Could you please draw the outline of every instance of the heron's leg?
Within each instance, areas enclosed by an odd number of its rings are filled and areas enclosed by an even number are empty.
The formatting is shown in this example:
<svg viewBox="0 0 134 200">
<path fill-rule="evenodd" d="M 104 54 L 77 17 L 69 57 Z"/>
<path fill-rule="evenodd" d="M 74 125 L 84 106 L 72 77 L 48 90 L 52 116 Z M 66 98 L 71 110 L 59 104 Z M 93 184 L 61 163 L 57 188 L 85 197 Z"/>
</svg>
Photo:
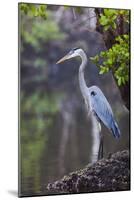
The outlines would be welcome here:
<svg viewBox="0 0 134 200">
<path fill-rule="evenodd" d="M 103 158 L 103 136 L 101 132 L 100 133 L 100 142 L 98 154 L 98 160 Z"/>
<path fill-rule="evenodd" d="M 104 158 L 103 157 L 103 137 L 101 133 L 101 140 L 100 141 L 101 145 L 100 152 L 100 159 Z"/>
<path fill-rule="evenodd" d="M 100 143 L 99 143 L 98 156 L 98 161 L 100 158 L 100 152 L 101 146 L 101 141 L 99 141 Z"/>
</svg>

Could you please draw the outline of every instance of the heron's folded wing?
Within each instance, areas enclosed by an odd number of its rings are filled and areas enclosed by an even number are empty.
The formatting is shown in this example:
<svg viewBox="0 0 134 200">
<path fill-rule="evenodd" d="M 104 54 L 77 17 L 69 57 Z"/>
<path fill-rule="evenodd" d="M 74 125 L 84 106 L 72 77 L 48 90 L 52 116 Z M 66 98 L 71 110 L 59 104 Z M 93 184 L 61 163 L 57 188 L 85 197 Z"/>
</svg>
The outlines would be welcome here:
<svg viewBox="0 0 134 200">
<path fill-rule="evenodd" d="M 107 128 L 111 130 L 114 136 L 114 137 L 119 138 L 121 134 L 117 124 L 115 120 L 114 119 L 112 110 L 110 105 L 107 100 L 103 94 L 103 93 L 100 95 L 96 95 L 92 98 L 91 99 L 91 105 L 92 109 L 100 120 L 104 123 Z"/>
<path fill-rule="evenodd" d="M 108 126 L 106 127 L 110 129 L 112 128 L 112 124 L 114 119 L 113 117 L 113 113 L 110 105 L 104 95 L 97 95 L 92 98 L 91 99 L 91 105 L 92 109 L 96 114 L 101 121 L 106 125 L 104 126 Z"/>
</svg>

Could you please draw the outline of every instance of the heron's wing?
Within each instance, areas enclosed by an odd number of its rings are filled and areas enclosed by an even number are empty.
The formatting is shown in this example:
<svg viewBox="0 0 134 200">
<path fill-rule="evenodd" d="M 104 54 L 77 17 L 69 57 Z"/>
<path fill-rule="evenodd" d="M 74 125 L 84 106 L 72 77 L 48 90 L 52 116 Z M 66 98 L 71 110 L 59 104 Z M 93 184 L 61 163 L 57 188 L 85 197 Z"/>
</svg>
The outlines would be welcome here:
<svg viewBox="0 0 134 200">
<path fill-rule="evenodd" d="M 120 131 L 116 122 L 114 119 L 112 110 L 110 105 L 107 100 L 103 94 L 102 92 L 102 95 L 96 95 L 92 98 L 91 99 L 91 108 L 94 113 L 95 111 L 95 113 L 99 119 L 100 120 L 101 120 L 108 129 L 110 129 L 115 137 L 119 137 L 120 135 Z"/>
</svg>

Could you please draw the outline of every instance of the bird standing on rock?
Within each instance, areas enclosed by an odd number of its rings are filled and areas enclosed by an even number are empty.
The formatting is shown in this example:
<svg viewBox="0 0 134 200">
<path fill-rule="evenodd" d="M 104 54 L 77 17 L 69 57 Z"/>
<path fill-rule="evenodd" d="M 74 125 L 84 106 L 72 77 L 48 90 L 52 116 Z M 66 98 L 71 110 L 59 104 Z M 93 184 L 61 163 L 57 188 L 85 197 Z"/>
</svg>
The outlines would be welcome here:
<svg viewBox="0 0 134 200">
<path fill-rule="evenodd" d="M 80 66 L 79 69 L 79 84 L 81 92 L 85 102 L 86 108 L 88 115 L 88 117 L 91 113 L 96 119 L 100 128 L 99 133 L 100 131 L 100 143 L 98 153 L 98 159 L 103 157 L 103 138 L 101 132 L 101 128 L 100 123 L 102 122 L 112 133 L 115 138 L 119 138 L 121 134 L 118 126 L 115 119 L 110 105 L 108 101 L 99 87 L 95 86 L 87 87 L 84 77 L 84 72 L 87 62 L 87 57 L 84 51 L 80 48 L 74 48 L 66 55 L 57 62 L 57 64 L 58 64 L 65 61 L 75 57 L 80 57 L 82 61 Z"/>
</svg>

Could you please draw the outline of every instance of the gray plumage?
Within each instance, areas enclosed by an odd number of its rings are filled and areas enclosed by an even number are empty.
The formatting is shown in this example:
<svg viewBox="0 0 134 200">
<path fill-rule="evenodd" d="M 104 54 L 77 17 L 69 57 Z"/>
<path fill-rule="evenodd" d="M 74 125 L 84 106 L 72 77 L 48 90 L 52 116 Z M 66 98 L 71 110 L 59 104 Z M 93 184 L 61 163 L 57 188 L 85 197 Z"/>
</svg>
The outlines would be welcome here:
<svg viewBox="0 0 134 200">
<path fill-rule="evenodd" d="M 113 113 L 111 107 L 103 93 L 97 86 L 93 86 L 89 88 L 90 101 L 90 105 L 91 113 L 92 111 L 94 115 L 95 114 L 98 120 L 104 123 L 104 124 L 108 129 L 112 131 L 113 135 L 115 138 L 119 138 L 120 136 L 120 131 L 116 122 L 114 118 Z"/>
</svg>

